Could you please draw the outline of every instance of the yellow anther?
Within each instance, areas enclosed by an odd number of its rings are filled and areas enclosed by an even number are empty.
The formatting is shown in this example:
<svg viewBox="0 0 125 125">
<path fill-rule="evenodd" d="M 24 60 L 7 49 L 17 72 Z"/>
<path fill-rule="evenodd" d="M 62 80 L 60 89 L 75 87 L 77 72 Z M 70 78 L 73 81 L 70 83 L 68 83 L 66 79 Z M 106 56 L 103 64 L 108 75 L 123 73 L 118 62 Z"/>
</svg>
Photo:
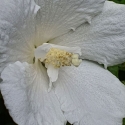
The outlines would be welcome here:
<svg viewBox="0 0 125 125">
<path fill-rule="evenodd" d="M 72 61 L 70 60 L 72 60 L 71 55 L 72 57 L 72 53 L 66 52 L 66 51 L 54 48 L 51 48 L 47 54 L 46 55 L 45 63 L 51 64 L 55 67 L 60 68 L 62 66 L 64 66 L 71 65 Z"/>
<path fill-rule="evenodd" d="M 79 57 L 79 55 L 77 54 L 73 54 L 72 57 L 72 59 L 78 59 Z"/>
<path fill-rule="evenodd" d="M 80 58 L 79 60 L 79 55 L 78 54 L 74 54 L 69 52 L 64 51 L 66 50 L 62 50 L 55 48 L 51 48 L 48 53 L 47 53 L 45 58 L 44 63 L 51 64 L 56 68 L 59 68 L 63 66 L 71 66 L 73 64 L 75 66 L 79 66 L 81 62 Z"/>
<path fill-rule="evenodd" d="M 79 66 L 82 61 L 83 60 L 79 59 L 79 55 L 77 54 L 73 54 L 72 57 L 72 64 L 77 67 Z"/>
<path fill-rule="evenodd" d="M 77 67 L 79 66 L 82 61 L 81 59 L 72 59 L 72 64 Z"/>
</svg>

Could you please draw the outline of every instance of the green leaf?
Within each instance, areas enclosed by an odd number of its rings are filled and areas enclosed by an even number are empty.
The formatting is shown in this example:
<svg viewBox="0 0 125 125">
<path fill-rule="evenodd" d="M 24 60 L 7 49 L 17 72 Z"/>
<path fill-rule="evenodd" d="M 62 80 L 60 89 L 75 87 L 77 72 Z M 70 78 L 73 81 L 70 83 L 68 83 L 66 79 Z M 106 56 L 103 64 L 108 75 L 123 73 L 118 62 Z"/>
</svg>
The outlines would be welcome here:
<svg viewBox="0 0 125 125">
<path fill-rule="evenodd" d="M 120 65 L 119 66 L 119 70 L 125 71 L 125 63 L 124 63 Z"/>
<path fill-rule="evenodd" d="M 125 118 L 123 118 L 123 125 L 125 125 Z"/>
<path fill-rule="evenodd" d="M 108 67 L 108 70 L 118 78 L 119 66 L 120 65 L 118 65 L 114 66 Z"/>
<path fill-rule="evenodd" d="M 121 4 L 125 4 L 125 0 L 108 0 L 111 1 Z"/>
<path fill-rule="evenodd" d="M 125 81 L 123 81 L 122 82 L 125 86 Z"/>
</svg>

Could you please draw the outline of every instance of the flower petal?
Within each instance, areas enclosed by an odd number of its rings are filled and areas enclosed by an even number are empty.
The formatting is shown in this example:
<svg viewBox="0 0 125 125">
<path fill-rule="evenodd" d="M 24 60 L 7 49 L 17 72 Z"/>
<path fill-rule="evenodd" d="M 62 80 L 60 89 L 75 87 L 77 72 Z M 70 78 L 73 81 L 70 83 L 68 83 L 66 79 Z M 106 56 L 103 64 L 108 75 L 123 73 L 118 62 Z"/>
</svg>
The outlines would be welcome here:
<svg viewBox="0 0 125 125">
<path fill-rule="evenodd" d="M 31 40 L 35 31 L 35 29 L 33 25 L 32 24 L 34 23 L 33 19 L 35 16 L 35 15 L 39 8 L 39 6 L 35 4 L 34 0 L 8 0 L 1 0 L 0 3 L 0 72 L 2 71 L 5 66 L 6 65 L 11 62 L 14 62 L 19 60 L 22 61 L 33 62 L 33 54 L 34 44 Z"/>
<path fill-rule="evenodd" d="M 44 68 L 41 66 L 42 67 L 31 65 L 27 64 L 29 63 L 23 63 L 17 62 L 15 63 L 10 65 L 6 68 L 3 70 L 2 75 L 3 82 L 0 86 L 1 91 L 4 98 L 5 104 L 6 106 L 9 110 L 10 114 L 16 123 L 20 125 L 64 125 L 66 121 L 61 110 L 60 111 L 60 106 L 58 101 L 53 90 L 51 90 L 48 94 L 48 78 Z"/>
<path fill-rule="evenodd" d="M 103 12 L 98 16 L 93 19 L 91 25 L 85 24 L 87 25 L 83 25 L 74 32 L 70 32 L 70 33 L 56 39 L 50 42 L 50 43 L 67 46 L 80 46 L 82 49 L 83 58 L 86 59 L 92 60 L 105 65 L 105 67 L 121 63 L 125 62 L 125 17 L 125 5 L 121 5 L 110 2 L 107 1 L 104 6 Z"/>
<path fill-rule="evenodd" d="M 50 63 L 47 67 L 47 74 L 49 77 L 49 87 L 48 91 L 50 91 L 52 88 L 52 83 L 56 81 L 58 79 L 59 69 L 60 68 L 56 68 L 52 65 Z"/>
<path fill-rule="evenodd" d="M 44 42 L 46 42 L 54 38 L 71 30 L 75 30 L 77 27 L 83 23 L 88 22 L 90 23 L 92 18 L 96 15 L 102 11 L 105 0 L 36 0 L 36 2 L 41 8 L 39 12 L 37 17 L 38 21 L 39 36 L 38 37 Z M 38 45 L 40 44 L 41 45 L 39 42 Z"/>
<path fill-rule="evenodd" d="M 68 67 L 60 69 L 59 77 L 57 81 L 54 83 L 55 87 L 55 93 L 57 96 L 60 102 L 62 111 L 63 111 L 66 118 L 71 124 L 76 125 L 122 125 L 122 118 L 125 117 L 125 86 L 114 76 L 108 71 L 104 69 L 100 66 L 91 62 L 87 61 L 83 61 L 83 62 L 78 68 Z"/>
</svg>

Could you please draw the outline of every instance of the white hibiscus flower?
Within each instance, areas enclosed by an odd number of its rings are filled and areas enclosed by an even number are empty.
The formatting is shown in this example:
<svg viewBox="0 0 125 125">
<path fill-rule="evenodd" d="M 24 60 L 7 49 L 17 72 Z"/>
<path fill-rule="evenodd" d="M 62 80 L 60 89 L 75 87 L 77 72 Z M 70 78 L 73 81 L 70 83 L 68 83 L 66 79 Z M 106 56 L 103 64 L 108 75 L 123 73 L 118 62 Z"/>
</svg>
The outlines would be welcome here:
<svg viewBox="0 0 125 125">
<path fill-rule="evenodd" d="M 118 79 L 100 65 L 95 62 L 106 65 L 105 67 L 120 63 L 125 62 L 125 13 L 124 15 L 125 6 L 116 4 L 112 2 L 105 2 L 105 0 L 36 0 L 35 2 L 32 0 L 0 0 L 0 69 L 2 81 L 0 87 L 6 106 L 9 110 L 10 115 L 18 125 L 65 125 L 67 121 L 74 125 L 122 125 L 122 119 L 125 115 L 125 87 Z"/>
</svg>

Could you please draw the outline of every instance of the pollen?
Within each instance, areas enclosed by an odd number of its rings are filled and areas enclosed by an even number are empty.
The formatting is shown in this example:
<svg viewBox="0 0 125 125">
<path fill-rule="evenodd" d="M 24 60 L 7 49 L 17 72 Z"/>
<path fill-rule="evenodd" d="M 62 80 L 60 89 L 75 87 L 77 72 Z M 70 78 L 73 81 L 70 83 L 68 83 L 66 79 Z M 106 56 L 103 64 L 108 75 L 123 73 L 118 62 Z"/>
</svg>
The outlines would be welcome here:
<svg viewBox="0 0 125 125">
<path fill-rule="evenodd" d="M 73 64 L 75 66 L 79 66 L 81 62 L 81 60 L 77 57 L 80 57 L 76 54 L 71 53 L 64 50 L 62 50 L 55 48 L 51 48 L 46 55 L 44 62 L 44 63 L 48 64 L 52 64 L 55 68 L 59 68 L 65 66 L 71 66 Z"/>
<path fill-rule="evenodd" d="M 59 68 L 63 66 L 71 66 L 72 60 L 72 53 L 66 52 L 66 51 L 55 48 L 51 48 L 47 54 L 46 55 L 45 63 L 52 64 L 54 67 Z"/>
</svg>

